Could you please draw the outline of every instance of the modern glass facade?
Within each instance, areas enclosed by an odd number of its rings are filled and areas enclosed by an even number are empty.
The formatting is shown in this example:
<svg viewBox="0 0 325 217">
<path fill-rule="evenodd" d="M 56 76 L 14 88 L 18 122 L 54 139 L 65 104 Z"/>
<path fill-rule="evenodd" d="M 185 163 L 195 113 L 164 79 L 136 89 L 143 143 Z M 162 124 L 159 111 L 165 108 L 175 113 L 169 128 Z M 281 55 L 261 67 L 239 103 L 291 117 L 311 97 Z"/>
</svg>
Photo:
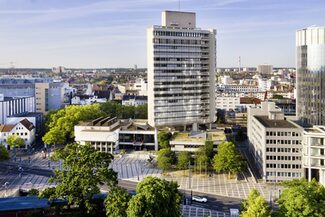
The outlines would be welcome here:
<svg viewBox="0 0 325 217">
<path fill-rule="evenodd" d="M 325 27 L 313 27 L 297 31 L 296 36 L 296 51 L 297 57 L 296 61 L 297 67 L 297 116 L 303 125 L 325 125 Z"/>
</svg>

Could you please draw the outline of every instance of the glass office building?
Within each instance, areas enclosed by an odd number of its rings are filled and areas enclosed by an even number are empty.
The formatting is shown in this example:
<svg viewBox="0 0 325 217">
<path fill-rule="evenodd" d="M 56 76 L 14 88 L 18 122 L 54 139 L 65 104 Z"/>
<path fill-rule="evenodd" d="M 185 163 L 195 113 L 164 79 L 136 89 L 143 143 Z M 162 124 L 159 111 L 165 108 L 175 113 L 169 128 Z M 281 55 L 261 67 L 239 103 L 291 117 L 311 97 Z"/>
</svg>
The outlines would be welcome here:
<svg viewBox="0 0 325 217">
<path fill-rule="evenodd" d="M 296 61 L 297 71 L 297 116 L 303 125 L 325 125 L 325 27 L 308 27 L 310 28 L 303 29 L 296 32 L 296 53 L 297 57 Z"/>
</svg>

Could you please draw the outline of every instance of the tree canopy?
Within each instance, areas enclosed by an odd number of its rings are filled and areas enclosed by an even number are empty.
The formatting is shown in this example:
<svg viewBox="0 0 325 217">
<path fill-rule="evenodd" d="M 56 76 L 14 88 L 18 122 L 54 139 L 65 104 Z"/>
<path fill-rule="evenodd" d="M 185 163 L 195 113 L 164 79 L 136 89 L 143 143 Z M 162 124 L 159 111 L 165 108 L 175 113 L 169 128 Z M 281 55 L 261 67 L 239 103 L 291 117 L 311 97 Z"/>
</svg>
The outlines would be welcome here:
<svg viewBox="0 0 325 217">
<path fill-rule="evenodd" d="M 171 182 L 154 177 L 147 177 L 142 181 L 138 184 L 136 190 L 137 194 L 130 200 L 128 209 L 127 210 L 127 217 L 152 217 L 156 216 L 163 217 L 181 217 L 180 206 L 181 200 L 181 196 L 178 190 L 178 186 L 176 182 Z"/>
<path fill-rule="evenodd" d="M 157 160 L 157 164 L 158 168 L 165 170 L 171 169 L 172 166 L 175 162 L 175 156 L 174 152 L 172 152 L 170 148 L 165 148 L 160 150 L 159 149 Z"/>
<path fill-rule="evenodd" d="M 315 180 L 309 182 L 305 179 L 296 179 L 294 180 L 285 182 L 282 184 L 286 187 L 281 194 L 279 199 L 277 202 L 279 206 L 277 212 L 278 216 L 295 217 L 302 217 L 313 216 L 318 217 L 325 216 L 325 188 Z"/>
<path fill-rule="evenodd" d="M 10 135 L 6 138 L 6 142 L 10 147 L 11 148 L 16 148 L 25 146 L 25 142 L 23 138 L 22 140 L 22 138 L 18 136 L 13 134 L 14 135 Z"/>
<path fill-rule="evenodd" d="M 242 209 L 241 216 L 244 217 L 253 217 L 251 216 L 258 217 L 271 217 L 271 210 L 265 199 L 264 199 L 256 189 L 253 189 L 250 193 L 246 200 L 243 201 L 242 205 Z"/>
<path fill-rule="evenodd" d="M 218 172 L 225 172 L 235 174 L 241 171 L 245 168 L 245 162 L 241 156 L 236 149 L 234 143 L 230 142 L 222 142 L 222 143 L 218 145 L 217 152 L 218 153 L 214 156 L 213 163 L 214 169 Z"/>
<path fill-rule="evenodd" d="M 160 148 L 164 149 L 165 148 L 170 148 L 170 146 L 169 142 L 171 138 L 172 134 L 171 136 L 171 133 L 167 132 L 159 132 L 158 137 L 158 143 L 160 147 Z"/>
<path fill-rule="evenodd" d="M 177 161 L 177 168 L 182 170 L 187 169 L 188 169 L 189 164 L 188 166 L 190 159 L 191 161 L 191 156 L 189 152 L 187 151 L 182 151 L 178 154 Z"/>
<path fill-rule="evenodd" d="M 86 121 L 94 119 L 104 115 L 100 108 L 99 104 L 90 104 L 92 105 L 78 106 L 68 106 L 58 111 L 53 113 L 49 118 L 49 123 L 47 125 L 49 130 L 42 138 L 44 143 L 49 145 L 62 144 L 66 144 L 73 141 L 74 135 L 74 126 L 78 124 L 83 121 Z"/>
<path fill-rule="evenodd" d="M 45 117 L 45 127 L 46 132 L 42 139 L 45 144 L 51 145 L 60 144 L 64 145 L 73 142 L 74 134 L 74 126 L 84 121 L 89 121 L 97 118 L 103 116 L 116 117 L 125 119 L 134 118 L 147 118 L 147 105 L 141 105 L 136 107 L 132 106 L 124 106 L 115 102 L 110 101 L 105 103 L 99 104 L 97 103 L 89 105 L 81 106 L 74 105 L 72 106 L 68 106 L 62 109 L 55 111 L 50 111 Z"/>
<path fill-rule="evenodd" d="M 50 178 L 50 182 L 55 182 L 57 183 L 56 187 L 45 192 L 44 194 L 51 197 L 49 199 L 58 198 L 62 198 L 67 200 L 68 204 L 78 206 L 82 213 L 86 212 L 89 213 L 93 212 L 97 208 L 93 201 L 94 195 L 100 193 L 99 184 L 106 184 L 109 188 L 114 187 L 117 183 L 117 174 L 112 169 L 108 169 L 113 158 L 112 154 L 97 151 L 90 145 L 69 144 L 63 149 L 59 149 L 55 150 L 53 157 L 56 160 L 63 160 L 62 170 L 54 170 L 54 176 Z"/>
<path fill-rule="evenodd" d="M 1 143 L 0 146 L 0 161 L 6 160 L 10 159 L 9 153 L 5 147 L 5 145 L 4 147 Z"/>
<path fill-rule="evenodd" d="M 105 203 L 106 212 L 107 216 L 114 217 L 125 217 L 126 215 L 126 211 L 128 207 L 128 204 L 131 198 L 131 195 L 124 189 L 118 186 L 112 188 L 110 192 L 108 194 L 106 198 Z"/>
</svg>

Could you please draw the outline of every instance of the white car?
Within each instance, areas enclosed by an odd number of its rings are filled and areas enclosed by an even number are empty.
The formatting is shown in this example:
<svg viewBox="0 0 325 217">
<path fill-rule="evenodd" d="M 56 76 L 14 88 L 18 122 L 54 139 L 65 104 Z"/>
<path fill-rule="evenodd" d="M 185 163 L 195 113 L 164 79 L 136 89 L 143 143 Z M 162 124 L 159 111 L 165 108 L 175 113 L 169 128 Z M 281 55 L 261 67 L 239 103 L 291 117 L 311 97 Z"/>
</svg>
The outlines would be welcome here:
<svg viewBox="0 0 325 217">
<path fill-rule="evenodd" d="M 203 197 L 196 196 L 192 196 L 192 201 L 200 202 L 203 203 L 201 202 L 206 203 L 207 202 L 207 198 Z"/>
</svg>

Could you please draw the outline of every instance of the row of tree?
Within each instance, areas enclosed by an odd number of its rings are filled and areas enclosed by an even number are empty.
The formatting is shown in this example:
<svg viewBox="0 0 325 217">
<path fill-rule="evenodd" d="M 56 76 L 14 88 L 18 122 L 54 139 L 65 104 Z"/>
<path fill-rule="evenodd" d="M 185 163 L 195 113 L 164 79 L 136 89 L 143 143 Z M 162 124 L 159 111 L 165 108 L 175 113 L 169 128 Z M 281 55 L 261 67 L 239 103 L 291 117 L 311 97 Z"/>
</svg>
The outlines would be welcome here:
<svg viewBox="0 0 325 217">
<path fill-rule="evenodd" d="M 51 199 L 60 198 L 67 202 L 66 211 L 70 208 L 78 208 L 73 211 L 80 216 L 95 216 L 102 212 L 101 203 L 94 199 L 96 194 L 100 194 L 100 186 L 104 185 L 109 188 L 109 192 L 105 202 L 106 212 L 107 216 L 122 217 L 128 216 L 133 217 L 153 216 L 170 217 L 176 217 L 181 216 L 180 211 L 181 196 L 178 191 L 178 186 L 176 182 L 170 182 L 152 177 L 148 177 L 138 184 L 136 190 L 136 195 L 132 197 L 126 190 L 117 186 L 117 173 L 112 170 L 109 166 L 113 158 L 111 154 L 96 151 L 91 145 L 68 144 L 64 149 L 57 149 L 52 157 L 55 160 L 63 160 L 63 170 L 54 170 L 54 176 L 49 180 L 58 184 L 54 187 L 48 188 L 41 192 L 39 196 Z M 60 213 L 65 211 L 61 208 Z"/>
<path fill-rule="evenodd" d="M 74 126 L 82 122 L 88 121 L 104 116 L 116 117 L 124 119 L 132 118 L 136 118 L 143 119 L 147 118 L 147 105 L 133 106 L 124 106 L 112 101 L 107 102 L 99 104 L 97 103 L 89 105 L 81 106 L 68 106 L 62 109 L 48 112 L 45 118 L 45 134 L 42 139 L 45 144 L 50 145 L 54 145 L 58 144 L 65 145 L 73 142 L 74 136 Z"/>
<path fill-rule="evenodd" d="M 216 155 L 214 152 L 214 145 L 212 141 L 206 141 L 204 146 L 200 147 L 198 151 L 193 154 L 189 152 L 185 151 L 179 152 L 177 156 L 176 153 L 172 151 L 169 145 L 167 133 L 164 133 L 159 135 L 159 145 L 164 148 L 159 150 L 157 160 L 157 166 L 161 169 L 165 170 L 169 170 L 175 168 L 182 170 L 188 169 L 192 165 L 194 164 L 194 168 L 200 172 L 209 170 L 212 168 L 217 172 L 224 172 L 232 174 L 235 174 L 245 169 L 246 164 L 243 158 L 238 152 L 233 142 L 223 142 L 218 145 Z M 162 138 L 166 138 L 163 141 Z"/>
<path fill-rule="evenodd" d="M 279 217 L 318 217 L 325 216 L 325 190 L 324 186 L 320 184 L 315 180 L 309 182 L 305 179 L 296 179 L 282 183 L 285 188 L 276 202 L 278 206 L 272 212 L 272 210 L 267 202 L 260 194 L 255 188 L 248 197 L 242 204 L 242 209 L 241 216 L 244 217 L 272 217 L 270 216 Z"/>
</svg>

